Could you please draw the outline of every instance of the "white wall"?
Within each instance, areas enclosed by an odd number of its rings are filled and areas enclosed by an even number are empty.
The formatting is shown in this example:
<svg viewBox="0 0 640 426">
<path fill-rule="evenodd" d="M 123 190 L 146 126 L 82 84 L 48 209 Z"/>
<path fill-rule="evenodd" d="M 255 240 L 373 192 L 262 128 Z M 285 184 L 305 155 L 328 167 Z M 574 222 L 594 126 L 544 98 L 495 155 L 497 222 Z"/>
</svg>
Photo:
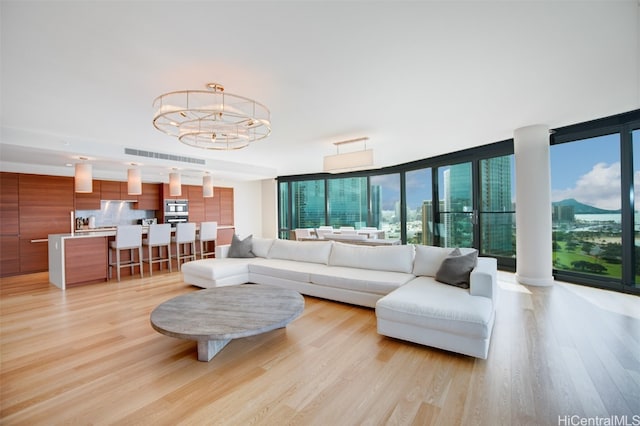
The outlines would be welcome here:
<svg viewBox="0 0 640 426">
<path fill-rule="evenodd" d="M 277 182 L 273 179 L 242 182 L 216 182 L 217 186 L 234 187 L 234 215 L 236 234 L 243 238 L 251 234 L 257 237 L 270 238 L 277 238 Z"/>
</svg>

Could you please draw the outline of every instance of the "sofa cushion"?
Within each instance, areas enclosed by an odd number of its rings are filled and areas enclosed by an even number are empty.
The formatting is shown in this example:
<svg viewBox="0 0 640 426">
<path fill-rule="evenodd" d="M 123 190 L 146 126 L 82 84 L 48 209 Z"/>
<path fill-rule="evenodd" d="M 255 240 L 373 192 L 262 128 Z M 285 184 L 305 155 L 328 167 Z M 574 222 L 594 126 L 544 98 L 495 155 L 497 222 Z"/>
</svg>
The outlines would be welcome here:
<svg viewBox="0 0 640 426">
<path fill-rule="evenodd" d="M 412 245 L 372 246 L 357 245 L 335 242 L 329 258 L 329 265 L 381 271 L 389 271 L 407 273 L 411 273 L 413 267 L 414 249 Z"/>
<path fill-rule="evenodd" d="M 241 241 L 234 233 L 232 240 L 229 250 L 228 255 L 229 258 L 250 258 L 255 256 L 252 252 L 252 235 L 250 235 Z"/>
<path fill-rule="evenodd" d="M 274 242 L 274 239 L 262 238 L 258 238 L 254 237 L 252 241 L 252 248 L 251 250 L 254 255 L 258 257 L 267 258 L 269 250 Z"/>
<path fill-rule="evenodd" d="M 278 259 L 291 260 L 314 263 L 327 264 L 332 245 L 332 241 L 298 241 L 275 239 L 269 251 L 267 258 Z"/>
<path fill-rule="evenodd" d="M 424 245 L 415 245 L 415 258 L 413 268 L 413 274 L 417 276 L 424 276 L 435 277 L 437 272 L 441 265 L 443 260 L 449 255 L 452 249 L 440 247 Z"/>
<path fill-rule="evenodd" d="M 462 254 L 460 249 L 456 248 L 443 260 L 441 265 L 436 274 L 435 279 L 440 282 L 447 284 L 457 286 L 468 290 L 470 283 L 470 274 L 477 263 L 478 252 L 474 250 L 466 254 Z"/>
<path fill-rule="evenodd" d="M 253 260 L 244 258 L 212 258 L 186 262 L 181 267 L 182 273 L 208 279 L 213 281 L 235 275 L 244 274 L 248 273 L 248 264 Z"/>
<path fill-rule="evenodd" d="M 302 262 L 290 260 L 278 259 L 269 259 L 262 262 L 258 262 L 252 263 L 249 267 L 250 274 L 258 274 L 305 283 L 309 283 L 311 273 L 323 270 L 327 266 L 322 264 L 307 262 Z"/>
<path fill-rule="evenodd" d="M 324 286 L 385 295 L 412 280 L 415 276 L 407 273 L 386 271 L 359 269 L 347 267 L 331 266 L 327 266 L 321 271 L 311 273 L 310 277 L 311 283 Z"/>
<path fill-rule="evenodd" d="M 470 295 L 468 290 L 436 282 L 433 278 L 425 277 L 418 277 L 377 301 L 376 316 L 388 320 L 461 335 L 485 338 L 490 337 L 493 321 L 494 311 L 492 302 L 489 298 Z"/>
</svg>

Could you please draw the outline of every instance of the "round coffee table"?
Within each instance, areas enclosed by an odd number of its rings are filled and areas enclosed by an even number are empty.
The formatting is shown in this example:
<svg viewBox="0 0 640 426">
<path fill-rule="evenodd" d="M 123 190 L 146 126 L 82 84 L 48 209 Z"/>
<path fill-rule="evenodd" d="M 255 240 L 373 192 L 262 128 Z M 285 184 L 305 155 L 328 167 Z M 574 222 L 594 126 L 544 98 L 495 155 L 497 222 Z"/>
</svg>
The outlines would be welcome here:
<svg viewBox="0 0 640 426">
<path fill-rule="evenodd" d="M 198 361 L 209 361 L 232 339 L 254 335 L 284 327 L 300 315 L 304 308 L 304 299 L 300 294 L 292 290 L 271 286 L 256 284 L 244 284 L 234 286 L 220 287 L 198 291 L 173 298 L 157 306 L 151 313 L 150 320 L 152 327 L 158 332 L 173 337 L 197 341 Z"/>
</svg>

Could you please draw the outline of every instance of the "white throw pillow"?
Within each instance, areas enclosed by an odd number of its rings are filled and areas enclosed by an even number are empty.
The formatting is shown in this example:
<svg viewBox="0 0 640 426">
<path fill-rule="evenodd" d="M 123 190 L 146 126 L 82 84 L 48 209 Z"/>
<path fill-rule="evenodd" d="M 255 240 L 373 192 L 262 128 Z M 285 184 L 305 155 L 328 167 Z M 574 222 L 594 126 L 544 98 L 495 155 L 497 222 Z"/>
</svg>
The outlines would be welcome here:
<svg viewBox="0 0 640 426">
<path fill-rule="evenodd" d="M 435 277 L 437 272 L 443 261 L 449 254 L 452 250 L 452 248 L 447 248 L 424 245 L 415 245 L 415 258 L 413 268 L 413 274 L 417 276 L 424 276 Z"/>
</svg>

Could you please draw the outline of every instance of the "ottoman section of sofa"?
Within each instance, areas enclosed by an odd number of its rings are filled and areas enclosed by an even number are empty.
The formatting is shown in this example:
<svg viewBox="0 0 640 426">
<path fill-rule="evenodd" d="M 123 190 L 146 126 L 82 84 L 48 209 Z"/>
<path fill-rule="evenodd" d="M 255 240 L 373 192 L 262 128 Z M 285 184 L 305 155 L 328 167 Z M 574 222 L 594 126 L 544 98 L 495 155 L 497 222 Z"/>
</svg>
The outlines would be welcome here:
<svg viewBox="0 0 640 426">
<path fill-rule="evenodd" d="M 379 334 L 486 359 L 495 316 L 495 311 L 492 300 L 486 297 L 470 295 L 469 290 L 440 283 L 429 277 L 418 277 L 379 300 L 376 305 L 376 315 Z"/>
<path fill-rule="evenodd" d="M 248 265 L 252 262 L 254 258 L 215 258 L 213 259 L 205 259 L 188 262 L 182 265 L 181 269 L 185 283 L 204 288 L 208 288 L 249 283 L 249 272 Z"/>
</svg>

